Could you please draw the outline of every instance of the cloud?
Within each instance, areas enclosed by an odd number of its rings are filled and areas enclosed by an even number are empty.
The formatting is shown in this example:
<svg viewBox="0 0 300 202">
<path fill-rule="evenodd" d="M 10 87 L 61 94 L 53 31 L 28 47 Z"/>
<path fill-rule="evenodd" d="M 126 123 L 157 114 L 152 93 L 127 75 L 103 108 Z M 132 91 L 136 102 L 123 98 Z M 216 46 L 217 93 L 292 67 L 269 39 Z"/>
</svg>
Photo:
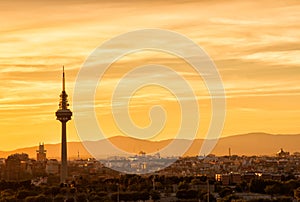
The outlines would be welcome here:
<svg viewBox="0 0 300 202">
<path fill-rule="evenodd" d="M 288 119 L 286 127 L 288 132 L 296 132 L 295 121 L 300 118 L 289 114 L 292 107 L 299 112 L 299 71 L 300 27 L 298 22 L 300 18 L 300 1 L 275 1 L 264 0 L 259 2 L 249 1 L 154 1 L 150 6 L 148 1 L 135 1 L 131 2 L 117 1 L 47 1 L 41 2 L 30 0 L 25 2 L 21 1 L 0 1 L 1 16 L 0 61 L 0 95 L 1 125 L 13 122 L 14 127 L 2 127 L 2 134 L 26 134 L 16 129 L 25 119 L 32 120 L 34 115 L 36 119 L 43 117 L 49 122 L 53 120 L 53 114 L 57 107 L 61 85 L 61 66 L 65 64 L 67 75 L 67 91 L 70 96 L 70 102 L 77 74 L 84 61 L 95 48 L 105 41 L 124 32 L 147 28 L 157 28 L 168 29 L 183 34 L 200 45 L 211 57 L 216 63 L 223 80 L 228 100 L 229 125 L 233 127 L 223 133 L 255 130 L 258 125 L 268 118 L 264 110 L 276 111 L 280 108 L 280 116 Z M 106 101 L 119 78 L 130 69 L 139 66 L 152 63 L 170 66 L 189 82 L 195 91 L 197 98 L 201 104 L 209 99 L 209 95 L 201 77 L 182 60 L 173 56 L 158 52 L 154 53 L 147 52 L 126 57 L 114 64 L 101 81 L 96 94 L 96 108 L 107 108 L 111 106 Z M 143 107 L 143 101 L 151 97 L 157 98 L 166 103 L 175 101 L 174 97 L 170 97 L 161 92 L 150 91 L 137 95 L 136 109 Z M 243 111 L 254 112 L 256 122 L 248 125 L 236 126 L 239 121 L 245 118 L 243 113 L 236 117 L 230 114 L 230 109 L 238 108 Z M 52 136 L 53 131 L 46 131 L 47 125 L 30 132 L 39 136 L 42 130 L 47 136 Z M 167 81 L 177 82 L 168 75 L 159 75 Z M 269 120 L 278 129 L 280 125 L 277 121 Z M 184 44 L 178 44 L 178 48 L 186 48 Z M 183 96 L 183 100 L 190 100 L 188 96 Z M 0 146 L 6 147 L 7 143 L 1 143 Z M 132 81 L 139 80 L 137 75 Z M 184 89 L 178 89 L 184 95 Z M 156 71 L 153 76 L 161 74 Z M 114 48 L 125 48 L 118 45 Z"/>
<path fill-rule="evenodd" d="M 293 50 L 289 51 L 272 51 L 260 52 L 247 55 L 243 57 L 242 58 L 242 59 L 251 60 L 257 60 L 267 62 L 272 64 L 289 65 L 300 65 L 300 50 Z"/>
</svg>

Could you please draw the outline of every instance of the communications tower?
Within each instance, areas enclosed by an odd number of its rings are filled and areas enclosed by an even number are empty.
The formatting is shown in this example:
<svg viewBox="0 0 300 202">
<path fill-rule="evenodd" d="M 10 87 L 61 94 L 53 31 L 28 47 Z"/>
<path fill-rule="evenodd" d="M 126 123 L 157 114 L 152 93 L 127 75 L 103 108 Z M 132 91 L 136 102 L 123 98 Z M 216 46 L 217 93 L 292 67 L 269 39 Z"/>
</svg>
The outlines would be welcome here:
<svg viewBox="0 0 300 202">
<path fill-rule="evenodd" d="M 60 95 L 59 109 L 56 112 L 57 121 L 58 119 L 61 123 L 62 129 L 61 150 L 61 175 L 60 177 L 61 183 L 66 183 L 67 175 L 68 175 L 67 166 L 67 146 L 66 127 L 66 123 L 70 120 L 71 120 L 72 113 L 70 109 L 68 109 L 68 105 L 69 106 L 67 98 L 68 96 L 65 90 L 65 79 L 64 66 L 63 68 L 62 87 L 62 91 Z"/>
</svg>

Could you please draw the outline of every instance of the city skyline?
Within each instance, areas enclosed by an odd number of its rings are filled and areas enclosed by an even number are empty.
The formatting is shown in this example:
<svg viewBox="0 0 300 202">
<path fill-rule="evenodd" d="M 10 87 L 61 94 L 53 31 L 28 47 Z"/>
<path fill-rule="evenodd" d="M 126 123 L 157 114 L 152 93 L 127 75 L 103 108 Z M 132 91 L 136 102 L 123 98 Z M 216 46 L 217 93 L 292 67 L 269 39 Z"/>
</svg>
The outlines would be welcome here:
<svg viewBox="0 0 300 202">
<path fill-rule="evenodd" d="M 298 24 L 300 4 L 296 1 L 275 2 L 263 1 L 256 3 L 249 1 L 211 2 L 205 1 L 199 2 L 195 1 L 183 2 L 157 1 L 150 8 L 146 1 L 127 3 L 118 1 L 106 2 L 89 1 L 85 3 L 74 1 L 66 3 L 48 1 L 44 3 L 29 1 L 25 2 L 0 2 L 2 33 L 0 48 L 2 53 L 0 57 L 0 95 L 0 122 L 1 134 L 0 151 L 35 145 L 40 142 L 51 143 L 60 142 L 60 128 L 53 113 L 57 109 L 58 95 L 61 84 L 61 66 L 65 65 L 68 76 L 66 86 L 72 107 L 72 95 L 77 73 L 88 56 L 99 45 L 113 37 L 128 31 L 145 28 L 154 28 L 169 29 L 187 36 L 203 48 L 209 54 L 216 65 L 223 80 L 227 98 L 227 114 L 222 137 L 251 132 L 265 132 L 275 134 L 299 134 L 300 106 L 299 79 L 300 29 Z M 189 81 L 196 91 L 201 114 L 203 118 L 197 138 L 202 138 L 207 130 L 210 117 L 210 100 L 204 83 L 184 61 L 164 53 L 147 51 L 127 56 L 116 62 L 101 81 L 102 89 L 96 93 L 96 112 L 107 137 L 122 135 L 113 124 L 109 103 L 110 93 L 116 84 L 118 78 L 133 66 L 138 66 L 155 62 L 169 66 L 176 70 Z M 163 89 L 149 86 L 137 92 L 131 102 L 133 120 L 142 127 L 149 125 L 148 113 L 149 107 L 159 103 L 165 107 L 171 118 L 162 134 L 156 140 L 171 138 L 178 125 L 178 107 L 171 94 Z M 68 127 L 68 141 L 79 141 L 73 120 Z M 168 100 L 160 101 L 162 96 L 171 98 Z M 164 9 L 167 13 L 160 12 Z M 125 68 L 120 71 L 120 66 Z"/>
</svg>

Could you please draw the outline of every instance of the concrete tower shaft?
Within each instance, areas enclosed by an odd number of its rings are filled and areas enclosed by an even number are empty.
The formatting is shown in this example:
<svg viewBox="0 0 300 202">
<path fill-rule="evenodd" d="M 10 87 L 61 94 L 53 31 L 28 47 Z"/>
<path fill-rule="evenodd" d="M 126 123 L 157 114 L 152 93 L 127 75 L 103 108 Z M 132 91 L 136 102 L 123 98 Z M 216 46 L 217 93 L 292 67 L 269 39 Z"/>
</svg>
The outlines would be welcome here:
<svg viewBox="0 0 300 202">
<path fill-rule="evenodd" d="M 63 69 L 62 87 L 62 91 L 60 95 L 59 109 L 56 112 L 57 121 L 58 120 L 61 122 L 62 126 L 62 131 L 61 150 L 61 183 L 66 183 L 67 175 L 68 175 L 67 168 L 67 142 L 66 129 L 66 125 L 67 121 L 71 120 L 72 113 L 70 109 L 68 109 L 68 105 L 69 106 L 67 98 L 68 96 L 65 90 L 65 77 L 64 66 Z"/>
</svg>

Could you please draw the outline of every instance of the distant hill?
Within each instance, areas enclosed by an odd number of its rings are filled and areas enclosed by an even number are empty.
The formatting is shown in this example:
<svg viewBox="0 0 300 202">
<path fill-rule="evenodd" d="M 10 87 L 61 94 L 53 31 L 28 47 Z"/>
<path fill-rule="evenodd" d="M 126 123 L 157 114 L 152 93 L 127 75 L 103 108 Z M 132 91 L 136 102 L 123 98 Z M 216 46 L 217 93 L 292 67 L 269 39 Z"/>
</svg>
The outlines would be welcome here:
<svg viewBox="0 0 300 202">
<path fill-rule="evenodd" d="M 263 133 L 250 133 L 248 134 L 243 134 L 220 138 L 212 153 L 218 155 L 228 155 L 228 149 L 231 148 L 231 154 L 244 155 L 275 155 L 277 151 L 281 148 L 292 153 L 300 150 L 300 134 L 290 135 L 275 135 Z M 109 141 L 119 148 L 130 153 L 138 154 L 141 150 L 147 153 L 156 153 L 161 148 L 166 148 L 164 147 L 173 141 L 171 140 L 153 141 L 143 140 L 127 137 L 118 136 L 116 137 L 109 138 Z M 202 139 L 198 139 L 192 142 L 189 140 L 180 139 L 173 142 L 175 146 L 168 150 L 159 153 L 163 156 L 177 156 L 180 154 L 177 148 L 182 148 L 186 145 L 192 144 L 190 148 L 185 154 L 185 156 L 193 156 L 198 155 L 203 141 Z M 101 140 L 95 141 L 84 142 L 91 147 L 97 148 L 97 158 L 105 158 L 109 156 L 121 155 L 120 150 L 109 148 L 105 140 Z M 91 157 L 89 153 L 85 148 L 81 142 L 68 142 L 68 155 L 70 159 L 77 158 L 78 152 L 79 152 L 81 158 L 86 158 Z M 9 155 L 15 153 L 27 153 L 31 158 L 35 158 L 38 147 L 30 147 L 26 148 L 22 148 L 11 151 L 0 151 L 0 156 L 5 158 Z M 60 159 L 60 144 L 45 144 L 45 148 L 47 151 L 47 157 Z"/>
</svg>

